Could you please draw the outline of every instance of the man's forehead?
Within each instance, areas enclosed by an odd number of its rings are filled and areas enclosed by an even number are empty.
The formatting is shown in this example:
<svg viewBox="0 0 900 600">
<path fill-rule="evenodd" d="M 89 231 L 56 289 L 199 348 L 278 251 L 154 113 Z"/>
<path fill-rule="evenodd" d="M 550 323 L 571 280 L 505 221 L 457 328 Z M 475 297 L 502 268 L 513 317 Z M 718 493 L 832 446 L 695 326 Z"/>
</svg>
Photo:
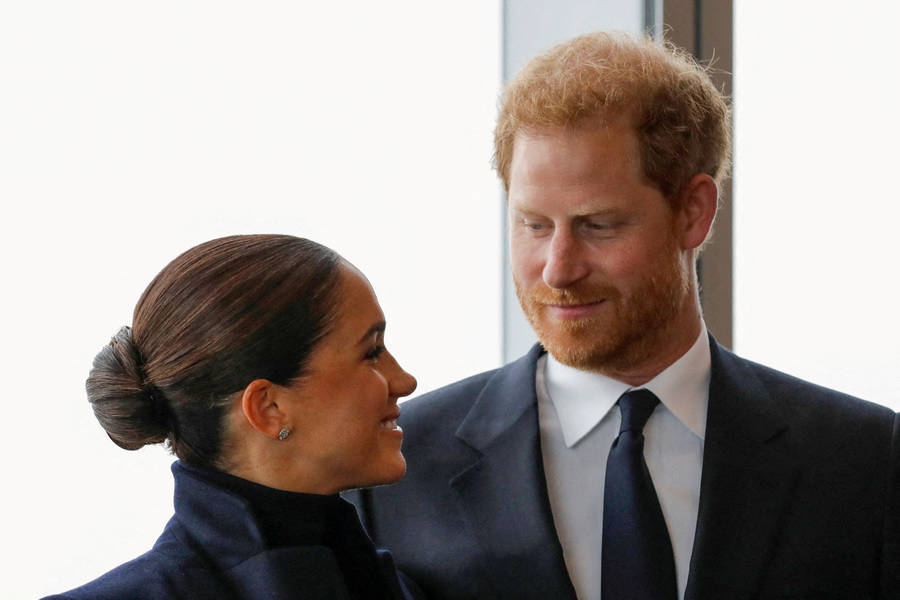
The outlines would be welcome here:
<svg viewBox="0 0 900 600">
<path fill-rule="evenodd" d="M 546 130 L 533 134 L 521 133 L 516 139 L 510 171 L 510 194 L 514 195 L 530 185 L 574 187 L 596 184 L 605 179 L 610 182 L 617 178 L 625 179 L 641 175 L 639 150 L 635 135 L 625 127 L 611 126 L 602 128 Z"/>
</svg>

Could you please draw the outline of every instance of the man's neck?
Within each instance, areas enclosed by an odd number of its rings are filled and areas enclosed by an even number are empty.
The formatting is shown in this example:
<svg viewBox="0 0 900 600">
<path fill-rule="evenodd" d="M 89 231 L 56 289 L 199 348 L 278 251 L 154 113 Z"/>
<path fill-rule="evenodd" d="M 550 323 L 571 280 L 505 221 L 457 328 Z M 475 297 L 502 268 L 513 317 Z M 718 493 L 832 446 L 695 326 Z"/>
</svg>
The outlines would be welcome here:
<svg viewBox="0 0 900 600">
<path fill-rule="evenodd" d="M 673 323 L 660 332 L 655 338 L 655 344 L 648 347 L 654 351 L 640 360 L 627 365 L 609 365 L 596 371 L 602 374 L 635 387 L 641 386 L 651 380 L 675 362 L 692 347 L 703 328 L 703 322 L 698 308 L 689 313 L 689 317 Z"/>
</svg>

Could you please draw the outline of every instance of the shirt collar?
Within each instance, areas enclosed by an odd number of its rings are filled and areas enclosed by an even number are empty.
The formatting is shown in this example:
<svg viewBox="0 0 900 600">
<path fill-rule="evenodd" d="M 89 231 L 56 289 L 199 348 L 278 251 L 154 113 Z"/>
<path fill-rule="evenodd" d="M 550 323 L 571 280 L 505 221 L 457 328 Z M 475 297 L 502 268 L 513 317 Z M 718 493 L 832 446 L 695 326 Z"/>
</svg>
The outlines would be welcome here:
<svg viewBox="0 0 900 600">
<path fill-rule="evenodd" d="M 563 364 L 548 354 L 545 368 L 547 391 L 558 415 L 566 445 L 571 448 L 590 432 L 610 411 L 622 394 L 634 387 L 601 374 L 583 371 Z M 700 334 L 690 349 L 672 364 L 647 383 L 639 387 L 648 389 L 656 395 L 667 410 L 673 414 L 682 424 L 703 441 L 705 435 L 711 362 L 708 336 L 705 324 L 701 324 Z"/>
</svg>

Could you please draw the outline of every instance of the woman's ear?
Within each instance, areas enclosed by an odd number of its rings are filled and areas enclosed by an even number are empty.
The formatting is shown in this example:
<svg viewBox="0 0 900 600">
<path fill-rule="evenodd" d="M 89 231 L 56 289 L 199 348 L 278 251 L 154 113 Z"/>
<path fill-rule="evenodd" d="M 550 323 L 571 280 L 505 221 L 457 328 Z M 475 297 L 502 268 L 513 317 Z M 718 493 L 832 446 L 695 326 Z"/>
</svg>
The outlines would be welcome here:
<svg viewBox="0 0 900 600">
<path fill-rule="evenodd" d="M 265 379 L 257 379 L 248 384 L 241 396 L 241 409 L 248 422 L 254 429 L 271 438 L 278 439 L 280 432 L 285 429 L 289 429 L 288 416 L 278 405 L 280 393 L 283 388 Z"/>
<path fill-rule="evenodd" d="M 694 176 L 683 189 L 682 193 L 678 217 L 681 223 L 681 241 L 683 249 L 692 249 L 699 248 L 707 239 L 710 233 L 717 209 L 718 191 L 714 178 L 702 173 Z"/>
</svg>

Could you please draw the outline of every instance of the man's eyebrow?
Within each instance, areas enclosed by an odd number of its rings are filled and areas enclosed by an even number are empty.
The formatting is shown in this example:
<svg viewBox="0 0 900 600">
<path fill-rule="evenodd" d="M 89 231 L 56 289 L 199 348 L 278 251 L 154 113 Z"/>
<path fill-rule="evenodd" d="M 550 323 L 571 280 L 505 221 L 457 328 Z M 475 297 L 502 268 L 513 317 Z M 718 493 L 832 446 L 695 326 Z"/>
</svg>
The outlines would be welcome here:
<svg viewBox="0 0 900 600">
<path fill-rule="evenodd" d="M 576 218 L 587 218 L 597 216 L 602 217 L 611 216 L 620 213 L 622 209 L 616 208 L 601 208 L 603 209 L 586 210 L 583 212 L 577 213 L 573 216 Z"/>
<path fill-rule="evenodd" d="M 617 207 L 609 207 L 607 208 L 598 208 L 600 209 L 587 208 L 582 211 L 577 211 L 569 216 L 572 218 L 587 218 L 597 216 L 601 217 L 610 216 L 620 213 L 621 209 Z M 538 211 L 534 211 L 522 208 L 514 208 L 511 209 L 514 213 L 529 217 L 540 217 L 544 215 Z"/>
<path fill-rule="evenodd" d="M 357 343 L 360 344 L 369 340 L 373 334 L 384 333 L 386 326 L 386 321 L 379 321 L 371 326 L 361 338 Z"/>
</svg>

